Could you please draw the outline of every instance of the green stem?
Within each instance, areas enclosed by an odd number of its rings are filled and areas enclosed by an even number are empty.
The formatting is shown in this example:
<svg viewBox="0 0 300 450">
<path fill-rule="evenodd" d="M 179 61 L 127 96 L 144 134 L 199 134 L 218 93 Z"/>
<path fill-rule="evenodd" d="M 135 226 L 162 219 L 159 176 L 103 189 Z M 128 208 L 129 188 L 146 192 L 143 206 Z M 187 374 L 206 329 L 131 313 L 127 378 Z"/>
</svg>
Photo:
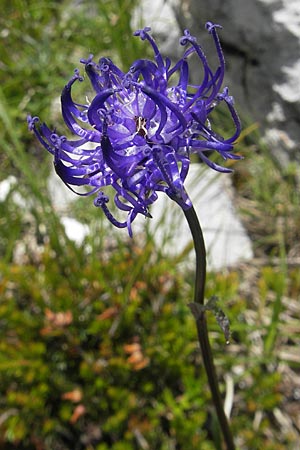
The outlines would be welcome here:
<svg viewBox="0 0 300 450">
<path fill-rule="evenodd" d="M 199 343 L 201 348 L 203 360 L 213 401 L 221 430 L 223 434 L 224 440 L 228 450 L 235 450 L 235 447 L 231 431 L 229 427 L 228 421 L 224 411 L 222 398 L 220 393 L 218 381 L 211 348 L 209 340 L 208 333 L 205 308 L 203 308 L 197 316 L 196 321 Z M 196 256 L 196 276 L 195 283 L 194 302 L 204 306 L 204 298 L 206 275 L 206 250 L 201 227 L 196 213 L 193 207 L 189 209 L 184 211 L 185 216 L 189 225 L 193 238 Z"/>
</svg>

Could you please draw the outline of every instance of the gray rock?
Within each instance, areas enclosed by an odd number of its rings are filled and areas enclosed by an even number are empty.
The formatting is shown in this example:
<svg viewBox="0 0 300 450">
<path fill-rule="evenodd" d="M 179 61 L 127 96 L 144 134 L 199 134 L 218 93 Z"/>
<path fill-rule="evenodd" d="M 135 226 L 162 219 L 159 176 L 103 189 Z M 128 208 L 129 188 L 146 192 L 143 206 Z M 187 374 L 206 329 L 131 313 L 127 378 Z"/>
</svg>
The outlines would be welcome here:
<svg viewBox="0 0 300 450">
<path fill-rule="evenodd" d="M 240 111 L 254 121 L 258 121 L 265 138 L 271 145 L 271 150 L 280 163 L 285 164 L 291 160 L 300 160 L 299 144 L 300 136 L 300 0 L 188 0 L 184 2 L 173 2 L 177 20 L 182 29 L 189 28 L 192 34 L 196 35 L 205 49 L 209 48 L 210 40 L 204 28 L 205 22 L 210 21 L 221 24 L 223 28 L 220 32 L 220 37 L 224 51 L 227 64 L 226 82 L 239 107 Z M 209 49 L 206 55 L 210 56 Z"/>
</svg>

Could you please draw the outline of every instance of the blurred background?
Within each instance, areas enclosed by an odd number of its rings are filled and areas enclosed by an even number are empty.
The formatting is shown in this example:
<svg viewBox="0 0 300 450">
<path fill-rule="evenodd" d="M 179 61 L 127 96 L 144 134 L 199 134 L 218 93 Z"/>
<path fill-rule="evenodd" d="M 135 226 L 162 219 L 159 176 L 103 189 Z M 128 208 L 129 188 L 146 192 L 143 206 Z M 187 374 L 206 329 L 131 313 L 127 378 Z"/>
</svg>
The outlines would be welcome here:
<svg viewBox="0 0 300 450">
<path fill-rule="evenodd" d="M 147 54 L 149 48 L 132 34 L 135 28 L 151 25 L 159 46 L 174 59 L 178 51 L 178 38 L 188 26 L 211 56 L 204 26 L 207 19 L 223 24 L 220 34 L 228 69 L 227 80 L 243 122 L 243 131 L 236 148 L 245 159 L 234 164 L 234 175 L 222 175 L 222 183 L 213 196 L 226 192 L 226 207 L 217 203 L 216 211 L 232 211 L 227 229 L 215 224 L 208 208 L 198 211 L 207 233 L 213 227 L 213 235 L 205 234 L 216 247 L 210 261 L 206 297 L 217 295 L 231 323 L 232 339 L 228 347 L 213 317 L 209 317 L 210 335 L 221 385 L 237 446 L 241 449 L 299 449 L 300 427 L 300 344 L 299 175 L 299 87 L 295 73 L 300 32 L 296 2 L 253 1 L 252 9 L 245 0 L 223 2 L 187 1 L 138 2 L 134 0 L 79 1 L 1 0 L 0 26 L 0 448 L 32 450 L 133 450 L 185 450 L 222 448 L 198 346 L 194 321 L 187 306 L 193 295 L 193 265 L 193 254 L 189 239 L 171 255 L 170 243 L 183 233 L 180 224 L 172 227 L 164 215 L 154 215 L 152 227 L 146 222 L 136 228 L 133 239 L 108 225 L 90 199 L 80 199 L 63 189 L 53 170 L 51 158 L 27 129 L 26 114 L 37 115 L 63 134 L 65 130 L 60 116 L 59 101 L 60 92 L 82 58 L 108 56 L 126 72 L 132 61 Z M 229 128 L 228 118 L 220 114 L 215 120 L 221 131 Z M 201 193 L 204 202 L 212 183 L 210 179 Z M 233 220 L 240 225 L 237 233 L 229 227 Z M 221 235 L 232 243 L 225 249 Z M 84 86 L 80 86 L 77 96 L 84 95 Z M 243 249 L 232 259 L 235 247 Z M 243 244 L 236 238 L 243 232 Z"/>
</svg>

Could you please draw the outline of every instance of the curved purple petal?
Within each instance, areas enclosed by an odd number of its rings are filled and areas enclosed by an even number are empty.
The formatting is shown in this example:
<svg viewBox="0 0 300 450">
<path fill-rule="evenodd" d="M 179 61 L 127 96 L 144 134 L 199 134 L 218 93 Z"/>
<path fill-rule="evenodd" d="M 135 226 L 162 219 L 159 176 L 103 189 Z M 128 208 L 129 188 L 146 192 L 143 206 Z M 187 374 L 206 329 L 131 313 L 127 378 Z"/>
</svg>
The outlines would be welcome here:
<svg viewBox="0 0 300 450">
<path fill-rule="evenodd" d="M 216 152 L 224 159 L 241 159 L 239 155 L 233 153 L 235 143 L 241 132 L 240 121 L 227 88 L 221 91 L 225 70 L 225 61 L 217 31 L 219 26 L 209 22 L 205 25 L 213 41 L 218 62 L 216 70 L 212 70 L 202 48 L 187 29 L 179 43 L 185 47 L 181 57 L 171 68 L 171 59 L 163 58 L 155 41 L 151 35 L 149 26 L 134 33 L 152 47 L 153 59 L 138 59 L 131 64 L 126 74 L 107 57 L 101 58 L 98 63 L 93 60 L 93 55 L 81 60 L 94 93 L 92 98 L 84 103 L 75 103 L 72 96 L 72 90 L 76 81 L 84 81 L 77 69 L 62 91 L 61 97 L 62 117 L 67 127 L 77 139 L 73 140 L 40 123 L 37 117 L 27 116 L 28 127 L 35 135 L 44 148 L 53 155 L 55 170 L 68 188 L 79 195 L 91 195 L 96 193 L 95 206 L 99 207 L 110 222 L 118 228 L 126 228 L 132 237 L 132 223 L 139 214 L 151 218 L 149 207 L 158 199 L 158 192 L 163 192 L 185 210 L 193 206 L 183 186 L 190 167 L 190 154 L 195 153 L 211 168 L 220 172 L 231 172 L 230 168 L 224 168 L 210 159 L 207 153 Z M 221 102 L 225 102 L 234 130 L 230 138 L 224 138 L 214 130 L 210 117 Z M 103 191 L 108 185 L 114 192 L 113 202 L 117 210 L 125 216 L 125 220 L 118 220 L 108 207 L 109 197 Z M 196 55 L 202 76 L 198 85 L 191 81 L 192 72 L 189 59 Z M 88 192 L 76 192 L 72 186 L 86 187 Z"/>
</svg>

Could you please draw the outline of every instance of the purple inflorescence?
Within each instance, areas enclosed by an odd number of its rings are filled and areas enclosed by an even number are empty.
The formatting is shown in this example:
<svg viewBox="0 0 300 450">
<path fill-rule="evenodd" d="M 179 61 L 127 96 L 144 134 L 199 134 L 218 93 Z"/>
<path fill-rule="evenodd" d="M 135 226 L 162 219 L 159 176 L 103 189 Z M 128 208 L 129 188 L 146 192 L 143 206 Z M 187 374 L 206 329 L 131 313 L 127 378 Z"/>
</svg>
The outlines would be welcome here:
<svg viewBox="0 0 300 450">
<path fill-rule="evenodd" d="M 122 72 L 109 58 L 101 58 L 97 64 L 91 54 L 87 60 L 80 60 L 95 92 L 93 99 L 85 104 L 74 103 L 71 93 L 74 83 L 84 80 L 77 70 L 62 91 L 61 100 L 63 118 L 68 128 L 78 139 L 71 140 L 50 130 L 46 124 L 40 124 L 37 117 L 28 117 L 29 129 L 33 131 L 41 143 L 54 157 L 55 170 L 67 186 L 73 190 L 75 186 L 90 186 L 90 190 L 81 195 L 97 194 L 93 204 L 102 209 L 109 220 L 117 227 L 127 227 L 130 235 L 132 222 L 139 213 L 150 218 L 149 207 L 156 200 L 158 191 L 164 192 L 185 210 L 193 206 L 183 186 L 188 173 L 191 153 L 196 153 L 209 167 L 222 172 L 230 172 L 229 168 L 224 168 L 211 161 L 206 154 L 211 151 L 216 151 L 225 159 L 239 159 L 237 155 L 232 154 L 234 144 L 240 133 L 240 123 L 227 88 L 221 91 L 225 67 L 224 59 L 216 29 L 220 26 L 208 22 L 206 26 L 214 41 L 219 63 L 215 72 L 210 68 L 205 55 L 194 37 L 186 30 L 179 44 L 186 47 L 181 59 L 172 66 L 168 57 L 164 60 L 154 40 L 149 33 L 149 27 L 137 31 L 133 34 L 149 42 L 154 52 L 154 60 L 140 59 L 134 62 L 127 73 Z M 213 131 L 208 116 L 221 102 L 227 106 L 235 127 L 233 135 L 226 140 Z M 203 75 L 200 85 L 191 85 L 188 59 L 192 54 L 196 55 Z M 110 185 L 115 191 L 114 202 L 118 209 L 125 212 L 126 219 L 123 223 L 114 217 L 108 206 L 109 199 L 102 189 Z"/>
</svg>

